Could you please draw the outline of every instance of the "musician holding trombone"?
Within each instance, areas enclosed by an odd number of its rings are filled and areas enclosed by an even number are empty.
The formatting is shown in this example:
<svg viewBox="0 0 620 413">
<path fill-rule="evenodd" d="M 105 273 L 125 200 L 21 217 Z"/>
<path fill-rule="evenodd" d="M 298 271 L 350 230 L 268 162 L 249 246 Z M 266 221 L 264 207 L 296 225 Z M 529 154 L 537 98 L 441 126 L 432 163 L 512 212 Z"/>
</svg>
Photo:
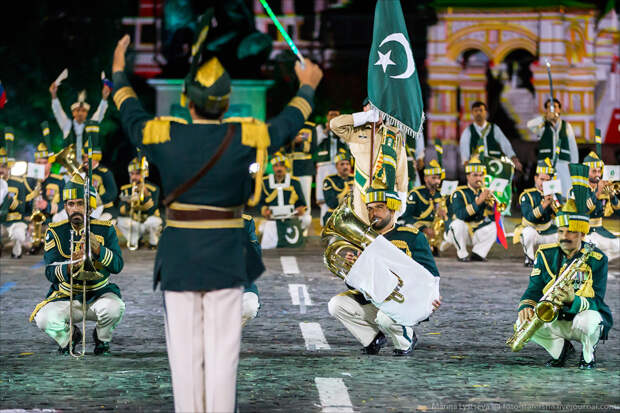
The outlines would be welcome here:
<svg viewBox="0 0 620 413">
<path fill-rule="evenodd" d="M 556 279 L 562 278 L 562 273 L 569 264 L 584 254 L 585 237 L 589 229 L 588 216 L 586 204 L 588 196 L 586 187 L 584 191 L 574 190 L 577 185 L 573 185 L 574 199 L 569 199 L 557 216 L 558 237 L 556 243 L 543 245 L 537 251 L 528 286 L 519 303 L 517 329 L 524 323 L 531 323 L 538 314 L 535 310 L 542 297 L 546 294 L 557 310 L 557 315 L 549 322 L 545 322 L 531 337 L 532 341 L 542 346 L 553 357 L 544 364 L 548 367 L 563 367 L 574 349 L 569 340 L 579 341 L 583 347 L 579 365 L 579 369 L 593 369 L 596 364 L 594 352 L 599 339 L 605 340 L 612 323 L 611 311 L 604 301 L 608 274 L 608 257 L 595 246 L 589 256 L 564 285 L 557 287 L 553 286 Z M 582 183 L 587 176 L 587 172 L 581 178 Z"/>
<path fill-rule="evenodd" d="M 110 221 L 89 220 L 89 228 L 85 228 L 85 214 L 96 205 L 95 189 L 90 186 L 89 209 L 85 203 L 85 181 L 78 173 L 74 173 L 63 191 L 64 208 L 69 219 L 49 225 L 45 238 L 44 254 L 46 278 L 52 283 L 45 299 L 36 306 L 30 317 L 30 321 L 35 321 L 37 326 L 59 344 L 59 354 L 67 354 L 75 349 L 77 343 L 82 342 L 82 331 L 75 325 L 71 329 L 70 321 L 82 322 L 85 327 L 85 320 L 96 321 L 96 327 L 93 332 L 94 355 L 109 354 L 113 330 L 121 321 L 125 308 L 119 287 L 110 281 L 110 274 L 119 274 L 124 264 L 115 229 Z M 91 251 L 90 256 L 100 278 L 91 280 L 80 280 L 80 273 L 84 264 L 87 247 Z M 89 241 L 90 245 L 85 245 L 85 231 L 90 231 Z M 84 309 L 83 302 L 83 292 L 85 288 L 86 293 Z"/>
</svg>

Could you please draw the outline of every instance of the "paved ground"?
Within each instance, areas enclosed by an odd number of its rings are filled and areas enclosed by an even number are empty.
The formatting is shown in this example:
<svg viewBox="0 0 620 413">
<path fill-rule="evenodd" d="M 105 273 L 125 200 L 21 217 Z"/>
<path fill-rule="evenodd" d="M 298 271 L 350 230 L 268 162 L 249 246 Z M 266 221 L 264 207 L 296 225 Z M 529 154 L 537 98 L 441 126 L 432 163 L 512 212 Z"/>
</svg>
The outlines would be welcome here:
<svg viewBox="0 0 620 413">
<path fill-rule="evenodd" d="M 600 367 L 592 371 L 577 370 L 578 353 L 564 369 L 547 369 L 540 366 L 548 357 L 542 349 L 531 343 L 520 353 L 513 353 L 503 344 L 511 333 L 518 300 L 527 283 L 528 271 L 523 267 L 519 249 L 512 246 L 505 252 L 497 244 L 493 249 L 489 263 L 457 263 L 453 250 L 438 260 L 444 304 L 432 319 L 415 328 L 420 342 L 412 358 L 392 358 L 390 346 L 378 356 L 359 356 L 360 345 L 327 313 L 327 302 L 334 295 L 344 290 L 344 284 L 325 269 L 316 237 L 311 237 L 306 246 L 298 250 L 265 251 L 267 271 L 258 281 L 262 303 L 258 318 L 249 323 L 244 330 L 238 385 L 240 412 L 292 412 L 346 411 L 377 412 L 480 410 L 527 411 L 555 410 L 596 411 L 620 409 L 620 341 L 617 327 L 610 332 L 611 339 L 600 345 L 597 354 Z M 81 360 L 56 355 L 56 345 L 27 320 L 33 306 L 42 299 L 48 288 L 39 263 L 43 256 L 26 256 L 20 260 L 12 260 L 6 249 L 0 261 L 0 409 L 52 409 L 66 411 L 171 411 L 173 407 L 163 328 L 161 293 L 151 291 L 151 275 L 154 251 L 124 252 L 125 270 L 114 280 L 121 288 L 126 305 L 125 318 L 115 332 L 111 356 L 100 358 L 91 354 Z M 616 318 L 620 318 L 620 266 L 617 262 L 611 267 L 606 299 Z M 326 341 L 307 346 L 299 323 L 318 323 Z M 309 296 L 302 305 L 293 305 L 290 284 L 304 284 Z M 294 256 L 300 270 L 299 274 L 283 274 L 281 256 Z M 87 329 L 88 351 L 92 352 L 91 323 Z"/>
</svg>

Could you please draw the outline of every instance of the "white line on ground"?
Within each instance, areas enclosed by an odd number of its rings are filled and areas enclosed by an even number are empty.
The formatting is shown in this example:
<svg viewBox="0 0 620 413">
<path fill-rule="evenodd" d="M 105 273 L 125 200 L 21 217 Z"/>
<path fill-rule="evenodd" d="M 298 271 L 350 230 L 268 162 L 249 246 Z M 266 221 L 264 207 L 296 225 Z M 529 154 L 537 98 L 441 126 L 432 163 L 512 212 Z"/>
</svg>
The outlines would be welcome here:
<svg viewBox="0 0 620 413">
<path fill-rule="evenodd" d="M 289 291 L 293 305 L 301 305 L 301 300 L 303 300 L 304 305 L 309 306 L 313 305 L 306 286 L 305 284 L 289 284 Z M 301 294 L 299 293 L 301 289 Z"/>
<path fill-rule="evenodd" d="M 326 340 L 320 325 L 319 323 L 312 323 L 300 322 L 299 325 L 303 336 L 305 341 L 306 349 L 311 350 L 315 350 L 330 349 L 330 347 Z"/>
<path fill-rule="evenodd" d="M 282 256 L 280 258 L 282 269 L 284 274 L 296 274 L 300 273 L 296 258 L 297 257 L 291 256 Z"/>
<path fill-rule="evenodd" d="M 326 413 L 343 412 L 354 412 L 353 407 L 346 387 L 342 378 L 325 378 L 315 377 L 315 383 L 318 390 L 322 408 L 322 412 Z"/>
</svg>

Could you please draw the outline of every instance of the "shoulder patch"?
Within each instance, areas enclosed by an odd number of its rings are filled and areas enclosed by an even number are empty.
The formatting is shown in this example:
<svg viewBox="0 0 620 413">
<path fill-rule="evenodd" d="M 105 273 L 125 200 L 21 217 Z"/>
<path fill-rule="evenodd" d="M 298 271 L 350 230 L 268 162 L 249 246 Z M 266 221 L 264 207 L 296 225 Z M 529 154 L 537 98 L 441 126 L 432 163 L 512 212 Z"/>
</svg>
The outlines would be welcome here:
<svg viewBox="0 0 620 413">
<path fill-rule="evenodd" d="M 252 221 L 253 219 L 254 218 L 250 215 L 246 214 L 242 214 L 242 218 L 247 221 Z"/>
<path fill-rule="evenodd" d="M 56 228 L 68 223 L 70 221 L 68 219 L 61 221 L 57 222 L 53 222 L 48 225 L 51 228 Z"/>
<path fill-rule="evenodd" d="M 49 176 L 59 180 L 63 180 L 63 179 L 62 175 L 53 173 L 49 175 Z"/>
<path fill-rule="evenodd" d="M 401 226 L 397 228 L 397 231 L 404 232 L 411 232 L 418 235 L 419 231 L 417 228 L 415 228 L 407 226 Z"/>
<path fill-rule="evenodd" d="M 184 118 L 172 116 L 158 116 L 154 119 L 166 121 L 175 122 L 183 124 L 188 124 L 187 120 L 184 119 Z"/>
<path fill-rule="evenodd" d="M 603 253 L 601 252 L 594 251 L 591 253 L 591 257 L 597 260 L 601 260 L 603 256 Z"/>
<path fill-rule="evenodd" d="M 132 186 L 131 182 L 130 184 L 126 184 L 120 187 L 121 190 L 128 189 L 132 187 Z"/>
<path fill-rule="evenodd" d="M 103 172 L 104 173 L 108 172 L 108 168 L 103 166 L 99 166 L 99 168 L 97 168 L 99 172 Z"/>
<path fill-rule="evenodd" d="M 142 144 L 146 145 L 151 144 L 159 144 L 167 142 L 171 140 L 170 133 L 170 120 L 164 119 L 155 118 L 146 122 L 143 131 Z"/>
<path fill-rule="evenodd" d="M 148 183 L 146 183 L 146 186 L 149 190 L 154 191 L 158 190 L 158 189 L 155 185 Z"/>
<path fill-rule="evenodd" d="M 557 242 L 554 243 L 542 244 L 539 246 L 540 251 L 541 250 L 547 249 L 559 246 L 559 243 Z"/>
<path fill-rule="evenodd" d="M 93 219 L 89 222 L 92 224 L 100 225 L 105 226 L 110 226 L 112 225 L 112 221 L 104 220 Z"/>
<path fill-rule="evenodd" d="M 236 122 L 241 124 L 241 141 L 243 145 L 259 149 L 266 149 L 270 144 L 270 139 L 267 124 L 255 118 L 249 117 L 232 117 L 224 120 L 224 123 L 232 123 Z"/>
</svg>

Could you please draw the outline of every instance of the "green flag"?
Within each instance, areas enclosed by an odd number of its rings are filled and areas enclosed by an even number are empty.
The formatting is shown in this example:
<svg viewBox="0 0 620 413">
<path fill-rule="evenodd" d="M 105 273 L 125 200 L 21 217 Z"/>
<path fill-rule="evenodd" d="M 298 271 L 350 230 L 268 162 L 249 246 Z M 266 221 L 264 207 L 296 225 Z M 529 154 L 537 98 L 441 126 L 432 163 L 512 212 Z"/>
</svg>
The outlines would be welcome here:
<svg viewBox="0 0 620 413">
<path fill-rule="evenodd" d="M 493 190 L 494 184 L 499 184 L 501 180 L 506 184 L 503 191 L 493 191 L 496 198 L 507 205 L 511 206 L 512 190 L 512 185 L 511 185 L 514 175 L 514 168 L 512 164 L 499 159 L 486 157 L 484 160 L 486 167 L 487 173 L 485 177 L 485 186 Z M 502 212 L 502 215 L 511 215 L 509 206 L 508 208 Z"/>
<path fill-rule="evenodd" d="M 301 221 L 296 218 L 290 218 L 292 219 L 278 220 L 277 219 L 276 224 L 278 236 L 277 248 L 290 248 L 301 247 L 304 243 L 303 231 L 301 227 Z"/>
<path fill-rule="evenodd" d="M 424 117 L 422 95 L 412 50 L 400 3 L 398 0 L 378 0 L 376 4 L 372 45 L 369 57 L 368 74 L 368 97 L 371 105 L 379 111 L 387 124 L 396 126 L 406 134 L 422 138 L 422 128 Z"/>
</svg>

